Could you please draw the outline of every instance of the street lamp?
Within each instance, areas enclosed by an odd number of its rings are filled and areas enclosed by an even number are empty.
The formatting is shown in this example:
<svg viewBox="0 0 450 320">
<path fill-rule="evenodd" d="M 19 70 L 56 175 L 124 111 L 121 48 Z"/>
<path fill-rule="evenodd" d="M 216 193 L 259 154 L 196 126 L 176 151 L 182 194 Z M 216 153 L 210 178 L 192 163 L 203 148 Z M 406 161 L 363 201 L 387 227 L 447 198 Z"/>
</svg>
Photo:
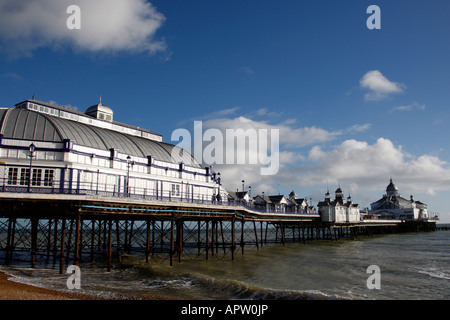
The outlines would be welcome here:
<svg viewBox="0 0 450 320">
<path fill-rule="evenodd" d="M 36 148 L 34 144 L 33 143 L 29 145 L 29 149 L 30 155 L 29 154 L 30 160 L 29 174 L 28 181 L 28 190 L 26 191 L 30 192 L 31 190 L 31 186 L 32 168 L 32 162 L 34 155 L 35 150 Z"/>
<path fill-rule="evenodd" d="M 242 192 L 244 192 L 244 186 L 245 180 L 242 180 Z"/>
</svg>

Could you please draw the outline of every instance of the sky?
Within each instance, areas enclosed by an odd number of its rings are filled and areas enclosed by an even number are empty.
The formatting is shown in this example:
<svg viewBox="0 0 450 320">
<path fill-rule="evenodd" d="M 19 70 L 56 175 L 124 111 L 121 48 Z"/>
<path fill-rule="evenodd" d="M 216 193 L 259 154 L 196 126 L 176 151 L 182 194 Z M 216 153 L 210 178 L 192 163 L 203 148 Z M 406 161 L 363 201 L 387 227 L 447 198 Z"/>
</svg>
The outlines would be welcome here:
<svg viewBox="0 0 450 320">
<path fill-rule="evenodd" d="M 448 140 L 450 133 L 450 40 L 449 1 L 383 0 L 352 0 L 340 1 L 312 0 L 156 0 L 152 1 L 138 0 L 30 0 L 26 1 L 0 0 L 0 107 L 10 107 L 31 97 L 84 111 L 99 101 L 113 109 L 115 120 L 161 133 L 165 142 L 177 144 L 179 140 L 171 141 L 172 133 L 178 129 L 186 129 L 194 135 L 194 121 L 201 121 L 203 131 L 213 129 L 223 133 L 228 129 L 279 130 L 279 169 L 275 175 L 261 175 L 261 164 L 213 163 L 213 170 L 220 172 L 223 185 L 230 191 L 251 186 L 252 194 L 288 194 L 293 190 L 301 197 L 311 198 L 314 204 L 323 199 L 328 187 L 331 193 L 339 186 L 363 208 L 382 197 L 391 177 L 403 196 L 427 203 L 429 210 L 440 214 L 441 222 L 450 223 L 450 211 L 447 200 L 450 190 L 450 150 Z M 379 15 L 366 11 L 371 4 L 379 7 Z M 368 22 L 379 22 L 380 29 L 368 28 Z M 79 11 L 66 10 L 72 5 L 78 6 Z M 210 143 L 203 137 L 203 149 Z"/>
</svg>

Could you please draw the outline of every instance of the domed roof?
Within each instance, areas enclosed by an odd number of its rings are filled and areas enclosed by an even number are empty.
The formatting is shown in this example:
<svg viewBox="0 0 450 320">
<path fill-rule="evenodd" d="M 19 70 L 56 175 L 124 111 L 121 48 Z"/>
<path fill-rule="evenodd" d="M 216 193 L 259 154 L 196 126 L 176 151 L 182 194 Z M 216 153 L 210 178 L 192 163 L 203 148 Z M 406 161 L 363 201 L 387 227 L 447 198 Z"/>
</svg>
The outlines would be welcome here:
<svg viewBox="0 0 450 320">
<path fill-rule="evenodd" d="M 391 178 L 390 181 L 390 182 L 386 189 L 387 196 L 388 195 L 397 195 L 398 193 L 398 188 L 393 182 Z"/>
<path fill-rule="evenodd" d="M 187 151 L 182 149 L 178 146 L 160 141 L 156 141 L 115 131 L 97 127 L 74 121 L 52 116 L 27 109 L 9 108 L 0 108 L 0 133 L 4 138 L 26 140 L 44 141 L 53 142 L 63 142 L 66 138 L 72 141 L 76 144 L 97 149 L 106 150 L 114 149 L 129 155 L 143 158 L 150 156 L 157 160 L 178 164 L 182 162 L 194 167 L 202 167 L 200 163 Z"/>
<path fill-rule="evenodd" d="M 390 182 L 386 189 L 387 191 L 389 190 L 393 190 L 398 191 L 398 187 L 393 183 L 392 179 L 390 179 Z"/>
<path fill-rule="evenodd" d="M 101 111 L 106 113 L 113 114 L 113 110 L 107 106 L 102 104 L 101 102 L 96 105 L 94 105 L 90 107 L 86 110 L 86 114 L 90 114 L 94 112 Z"/>
</svg>

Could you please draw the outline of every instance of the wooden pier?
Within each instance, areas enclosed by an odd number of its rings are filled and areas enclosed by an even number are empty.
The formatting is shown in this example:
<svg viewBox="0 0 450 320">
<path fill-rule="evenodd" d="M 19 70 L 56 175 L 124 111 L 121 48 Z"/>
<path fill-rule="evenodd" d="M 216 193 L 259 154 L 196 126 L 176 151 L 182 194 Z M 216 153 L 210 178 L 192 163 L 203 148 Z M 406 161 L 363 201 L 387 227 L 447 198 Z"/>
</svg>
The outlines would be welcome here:
<svg viewBox="0 0 450 320">
<path fill-rule="evenodd" d="M 49 264 L 59 264 L 59 272 L 63 273 L 66 265 L 73 264 L 78 265 L 82 262 L 99 262 L 110 272 L 114 262 L 120 262 L 124 254 L 138 254 L 148 263 L 167 263 L 171 265 L 184 259 L 235 259 L 235 254 L 244 254 L 246 248 L 260 248 L 275 243 L 305 242 L 324 240 L 355 239 L 359 236 L 399 232 L 422 231 L 433 231 L 437 228 L 435 222 L 417 221 L 412 222 L 392 221 L 373 221 L 349 224 L 338 224 L 322 222 L 318 214 L 261 213 L 244 206 L 204 203 L 193 203 L 81 195 L 5 193 L 0 193 L 0 263 L 10 264 L 17 260 L 28 262 L 34 268 L 38 263 Z"/>
</svg>

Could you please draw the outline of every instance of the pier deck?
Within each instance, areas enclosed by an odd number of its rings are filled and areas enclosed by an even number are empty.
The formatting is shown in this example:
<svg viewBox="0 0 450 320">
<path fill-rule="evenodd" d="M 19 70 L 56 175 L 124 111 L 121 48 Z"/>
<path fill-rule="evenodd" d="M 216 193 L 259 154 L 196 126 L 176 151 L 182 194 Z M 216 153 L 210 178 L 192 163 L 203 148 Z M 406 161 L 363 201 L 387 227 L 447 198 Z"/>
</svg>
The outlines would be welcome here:
<svg viewBox="0 0 450 320">
<path fill-rule="evenodd" d="M 321 239 L 353 239 L 362 234 L 370 235 L 380 233 L 435 230 L 435 223 L 429 222 L 406 223 L 394 220 L 336 224 L 322 221 L 319 214 L 279 213 L 261 212 L 246 206 L 220 203 L 211 203 L 183 202 L 86 195 L 21 193 L 1 192 L 0 197 L 0 261 L 9 264 L 15 259 L 28 259 L 34 268 L 39 259 L 59 261 L 61 274 L 69 261 L 76 265 L 83 261 L 103 260 L 108 270 L 112 269 L 112 260 L 120 261 L 122 253 L 135 253 L 143 255 L 146 261 L 162 263 L 168 260 L 171 266 L 176 259 L 180 262 L 185 258 L 202 259 L 223 258 L 229 255 L 233 260 L 236 253 L 244 254 L 244 248 L 259 248 L 271 243 L 278 243 L 315 241 Z"/>
</svg>

